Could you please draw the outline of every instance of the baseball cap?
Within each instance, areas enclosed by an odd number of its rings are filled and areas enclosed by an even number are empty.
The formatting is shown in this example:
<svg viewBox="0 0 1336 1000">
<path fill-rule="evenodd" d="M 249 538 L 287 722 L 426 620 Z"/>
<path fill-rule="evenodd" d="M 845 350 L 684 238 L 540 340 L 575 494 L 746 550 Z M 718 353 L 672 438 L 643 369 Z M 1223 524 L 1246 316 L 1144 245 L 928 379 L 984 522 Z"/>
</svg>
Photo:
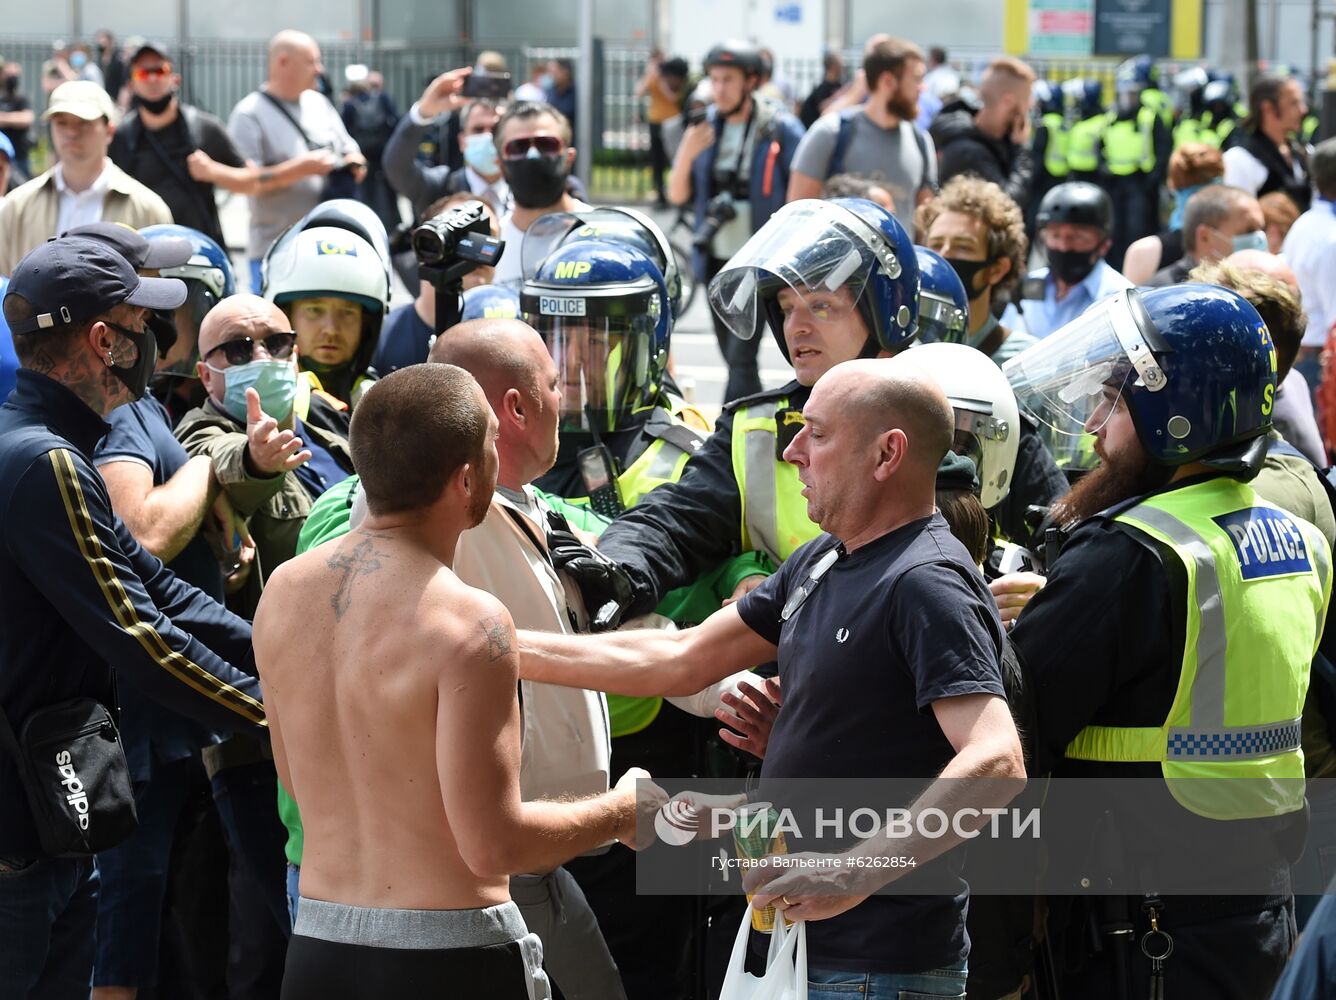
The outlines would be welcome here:
<svg viewBox="0 0 1336 1000">
<path fill-rule="evenodd" d="M 145 40 L 133 49 L 126 64 L 128 66 L 132 65 L 141 56 L 147 53 L 154 53 L 167 62 L 173 62 L 170 47 L 166 44 L 151 40 Z"/>
<path fill-rule="evenodd" d="M 155 236 L 151 240 L 124 223 L 99 222 L 75 227 L 59 235 L 63 237 L 74 236 L 98 240 L 114 247 L 137 270 L 178 267 L 187 263 L 193 254 L 193 247 L 190 241 L 181 237 Z"/>
<path fill-rule="evenodd" d="M 60 113 L 67 113 L 87 121 L 94 121 L 103 117 L 113 124 L 117 121 L 116 109 L 110 97 L 102 86 L 90 81 L 77 80 L 62 83 L 52 91 L 47 109 L 42 116 L 44 120 Z"/>
<path fill-rule="evenodd" d="M 32 319 L 10 326 L 13 334 L 22 334 L 84 322 L 121 303 L 153 310 L 173 310 L 184 303 L 188 293 L 185 283 L 179 279 L 139 277 L 130 262 L 109 244 L 85 237 L 65 236 L 41 244 L 22 258 L 12 273 L 6 295 L 19 295 L 39 311 Z"/>
<path fill-rule="evenodd" d="M 936 490 L 955 490 L 970 491 L 977 495 L 980 491 L 980 484 L 974 462 L 966 456 L 948 452 L 939 465 L 936 477 Z"/>
</svg>

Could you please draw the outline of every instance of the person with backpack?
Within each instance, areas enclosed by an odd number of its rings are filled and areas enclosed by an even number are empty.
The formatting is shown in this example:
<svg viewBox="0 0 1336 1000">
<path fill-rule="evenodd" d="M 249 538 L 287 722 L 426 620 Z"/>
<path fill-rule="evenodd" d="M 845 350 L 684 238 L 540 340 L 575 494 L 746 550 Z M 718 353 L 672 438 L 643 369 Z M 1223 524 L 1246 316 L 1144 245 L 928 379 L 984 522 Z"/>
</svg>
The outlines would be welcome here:
<svg viewBox="0 0 1336 1000">
<path fill-rule="evenodd" d="M 790 166 L 801 147 L 802 126 L 792 114 L 755 94 L 760 81 L 761 61 L 759 50 L 747 41 L 728 41 L 713 46 L 703 60 L 713 99 L 704 119 L 685 130 L 668 179 L 668 200 L 677 205 L 694 206 L 693 269 L 699 282 L 716 276 L 728 261 L 784 204 L 786 191 L 792 196 Z M 762 390 L 757 363 L 759 340 L 742 341 L 731 336 L 726 325 L 716 317 L 714 328 L 720 351 L 729 367 L 724 403 Z"/>
<path fill-rule="evenodd" d="M 212 183 L 195 177 L 188 162 L 195 151 L 203 150 L 211 160 L 231 168 L 245 168 L 246 164 L 219 118 L 181 101 L 178 94 L 182 78 L 167 46 L 157 42 L 145 42 L 132 53 L 129 65 L 129 86 L 137 106 L 125 116 L 110 142 L 109 155 L 117 167 L 159 194 L 168 205 L 174 222 L 198 230 L 220 245 L 224 243 Z"/>
<path fill-rule="evenodd" d="M 862 104 L 823 116 L 807 132 L 795 153 L 788 191 L 788 201 L 820 197 L 824 180 L 836 174 L 883 172 L 892 183 L 897 219 L 912 233 L 915 207 L 931 198 L 938 186 L 937 157 L 932 137 L 915 123 L 925 70 L 924 54 L 912 43 L 884 35 L 874 35 L 865 49 L 863 71 L 868 99 Z"/>
</svg>

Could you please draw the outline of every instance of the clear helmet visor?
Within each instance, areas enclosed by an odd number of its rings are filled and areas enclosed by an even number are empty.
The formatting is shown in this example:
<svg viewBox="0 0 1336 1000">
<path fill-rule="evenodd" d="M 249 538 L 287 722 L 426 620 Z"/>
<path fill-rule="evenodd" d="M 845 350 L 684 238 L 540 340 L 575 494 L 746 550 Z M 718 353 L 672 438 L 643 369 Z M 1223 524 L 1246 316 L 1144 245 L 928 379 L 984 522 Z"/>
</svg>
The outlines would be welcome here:
<svg viewBox="0 0 1336 1000">
<path fill-rule="evenodd" d="M 920 344 L 933 343 L 966 343 L 968 328 L 968 312 L 960 308 L 950 300 L 924 292 L 919 297 L 919 331 L 918 340 Z"/>
<path fill-rule="evenodd" d="M 525 318 L 541 335 L 556 365 L 558 378 L 557 387 L 561 393 L 560 424 L 562 430 L 611 432 L 628 425 L 632 414 L 639 408 L 651 383 L 650 354 L 654 323 L 650 316 L 612 317 L 600 315 L 569 317 L 528 314 Z"/>
<path fill-rule="evenodd" d="M 1092 305 L 1079 317 L 1003 365 L 1021 411 L 1040 425 L 1042 435 L 1055 452 L 1071 453 L 1080 447 L 1081 437 L 1098 432 L 1109 419 L 1123 390 L 1133 385 L 1157 392 L 1166 385 L 1165 377 L 1152 353 L 1150 343 L 1157 335 L 1134 290 L 1114 294 Z"/>
<path fill-rule="evenodd" d="M 810 199 L 788 204 L 746 242 L 709 284 L 709 297 L 712 307 L 735 336 L 746 340 L 755 336 L 765 319 L 765 303 L 786 286 L 804 299 L 845 289 L 852 293 L 848 301 L 857 303 L 877 261 L 866 235 L 860 231 L 861 220 L 840 206 Z"/>
</svg>

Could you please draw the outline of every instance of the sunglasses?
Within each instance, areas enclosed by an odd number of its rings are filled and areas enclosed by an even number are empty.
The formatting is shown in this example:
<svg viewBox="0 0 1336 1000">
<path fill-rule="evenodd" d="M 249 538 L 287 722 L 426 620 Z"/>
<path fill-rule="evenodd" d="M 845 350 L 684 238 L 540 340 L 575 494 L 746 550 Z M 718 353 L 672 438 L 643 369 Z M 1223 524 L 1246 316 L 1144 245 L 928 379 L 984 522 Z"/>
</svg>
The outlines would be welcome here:
<svg viewBox="0 0 1336 1000">
<path fill-rule="evenodd" d="M 527 157 L 531 149 L 544 156 L 553 156 L 558 155 L 563 151 L 564 143 L 560 137 L 548 135 L 540 135 L 527 137 L 517 137 L 506 142 L 502 151 L 503 158 L 510 160 L 519 160 Z"/>
<path fill-rule="evenodd" d="M 203 359 L 207 362 L 209 358 L 221 351 L 229 365 L 238 366 L 248 363 L 255 357 L 256 347 L 261 346 L 271 358 L 281 360 L 289 357 L 296 342 L 295 331 L 268 333 L 257 342 L 254 338 L 248 337 L 239 338 L 219 344 L 203 355 Z"/>
<path fill-rule="evenodd" d="M 174 70 L 170 63 L 163 63 L 157 66 L 137 67 L 132 70 L 131 75 L 135 81 L 144 82 L 155 79 L 169 77 Z"/>
</svg>

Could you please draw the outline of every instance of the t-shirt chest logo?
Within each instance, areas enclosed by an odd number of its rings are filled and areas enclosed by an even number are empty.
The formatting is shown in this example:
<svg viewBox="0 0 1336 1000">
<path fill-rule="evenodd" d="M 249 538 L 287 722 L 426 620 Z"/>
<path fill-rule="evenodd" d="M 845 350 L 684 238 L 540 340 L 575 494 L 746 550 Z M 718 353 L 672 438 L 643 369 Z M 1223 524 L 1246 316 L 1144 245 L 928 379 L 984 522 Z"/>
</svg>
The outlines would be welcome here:
<svg viewBox="0 0 1336 1000">
<path fill-rule="evenodd" d="M 850 630 L 846 627 L 841 627 L 835 631 L 835 638 L 838 644 L 846 643 L 850 636 Z"/>
</svg>

